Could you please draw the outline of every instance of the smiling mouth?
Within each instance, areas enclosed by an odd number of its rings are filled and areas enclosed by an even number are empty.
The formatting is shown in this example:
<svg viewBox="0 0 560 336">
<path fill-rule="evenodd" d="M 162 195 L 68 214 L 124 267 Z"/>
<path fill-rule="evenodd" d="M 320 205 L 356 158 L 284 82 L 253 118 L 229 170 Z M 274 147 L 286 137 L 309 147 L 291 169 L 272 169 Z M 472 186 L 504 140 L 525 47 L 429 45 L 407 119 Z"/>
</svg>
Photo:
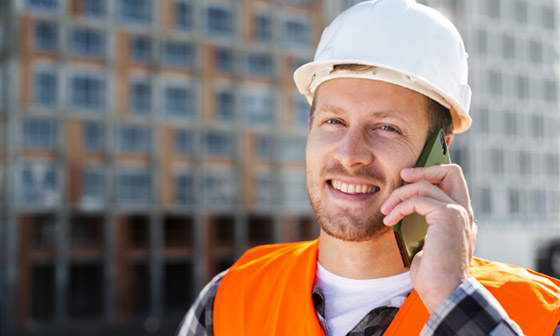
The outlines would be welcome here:
<svg viewBox="0 0 560 336">
<path fill-rule="evenodd" d="M 377 186 L 371 185 L 353 184 L 349 184 L 336 180 L 327 180 L 328 184 L 332 186 L 335 189 L 347 194 L 371 194 L 376 192 L 381 189 Z"/>
</svg>

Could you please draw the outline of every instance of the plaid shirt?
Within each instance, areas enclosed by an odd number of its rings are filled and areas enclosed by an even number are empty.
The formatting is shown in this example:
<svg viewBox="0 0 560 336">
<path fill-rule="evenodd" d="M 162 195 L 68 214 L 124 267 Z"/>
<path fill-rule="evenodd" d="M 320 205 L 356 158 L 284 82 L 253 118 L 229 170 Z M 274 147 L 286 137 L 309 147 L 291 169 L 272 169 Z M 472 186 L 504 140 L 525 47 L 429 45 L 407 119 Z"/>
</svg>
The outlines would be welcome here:
<svg viewBox="0 0 560 336">
<path fill-rule="evenodd" d="M 437 335 L 486 335 L 497 336 L 524 335 L 517 324 L 511 320 L 498 302 L 476 279 L 471 278 L 458 287 L 432 314 L 426 323 L 420 336 Z M 216 276 L 201 292 L 182 322 L 177 335 L 182 336 L 213 336 L 213 304 L 221 280 L 225 273 L 225 271 Z M 400 308 L 383 306 L 371 310 L 346 336 L 381 336 L 387 329 Z M 326 336 L 330 336 L 324 313 L 324 296 L 320 287 L 314 286 L 312 296 L 319 322 L 324 331 Z M 560 326 L 555 329 L 553 336 L 560 336 Z"/>
</svg>

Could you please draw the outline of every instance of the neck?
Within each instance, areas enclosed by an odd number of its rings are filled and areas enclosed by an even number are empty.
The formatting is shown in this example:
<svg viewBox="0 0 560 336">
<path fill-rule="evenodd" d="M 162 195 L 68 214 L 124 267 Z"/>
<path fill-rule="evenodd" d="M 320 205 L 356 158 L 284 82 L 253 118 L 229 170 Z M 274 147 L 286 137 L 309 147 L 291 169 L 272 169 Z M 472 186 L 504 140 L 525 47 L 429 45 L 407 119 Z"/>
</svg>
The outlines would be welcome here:
<svg viewBox="0 0 560 336">
<path fill-rule="evenodd" d="M 318 258 L 319 262 L 324 268 L 333 273 L 340 276 L 353 279 L 371 279 L 392 276 L 408 271 L 403 266 L 392 230 L 370 240 L 361 242 L 350 242 L 341 240 L 333 237 L 321 231 Z"/>
</svg>

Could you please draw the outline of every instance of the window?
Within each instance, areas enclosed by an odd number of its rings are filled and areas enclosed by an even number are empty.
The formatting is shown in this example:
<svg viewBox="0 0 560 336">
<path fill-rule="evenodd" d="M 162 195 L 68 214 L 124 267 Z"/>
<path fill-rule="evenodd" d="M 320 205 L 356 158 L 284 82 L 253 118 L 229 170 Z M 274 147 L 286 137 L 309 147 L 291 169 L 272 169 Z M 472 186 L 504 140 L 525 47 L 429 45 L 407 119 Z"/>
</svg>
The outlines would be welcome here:
<svg viewBox="0 0 560 336">
<path fill-rule="evenodd" d="M 194 13 L 192 4 L 182 1 L 177 1 L 175 4 L 176 8 L 175 9 L 175 23 L 177 28 L 184 30 L 192 29 L 194 25 L 193 22 L 193 17 Z"/>
<path fill-rule="evenodd" d="M 533 40 L 529 42 L 530 45 L 529 50 L 530 60 L 535 63 L 541 63 L 542 61 L 542 42 Z"/>
<path fill-rule="evenodd" d="M 548 153 L 550 154 L 546 154 L 545 159 L 546 174 L 553 177 L 558 176 L 559 172 L 559 166 L 560 166 L 559 162 L 559 158 L 558 154 L 552 154 Z"/>
<path fill-rule="evenodd" d="M 103 125 L 99 123 L 91 122 L 87 122 L 84 126 L 83 140 L 85 149 L 92 151 L 98 151 L 102 150 L 105 146 L 105 133 Z"/>
<path fill-rule="evenodd" d="M 177 204 L 188 204 L 194 202 L 194 182 L 192 174 L 187 172 L 183 172 L 176 175 L 175 182 L 176 189 L 175 192 L 175 199 Z"/>
<path fill-rule="evenodd" d="M 486 0 L 486 4 L 487 6 L 486 11 L 487 9 L 487 14 L 491 17 L 492 17 L 496 18 L 500 16 L 500 0 Z"/>
<path fill-rule="evenodd" d="M 262 207 L 265 206 L 269 206 L 274 204 L 274 197 L 275 193 L 274 182 L 274 176 L 270 173 L 260 173 L 257 179 L 257 205 Z"/>
<path fill-rule="evenodd" d="M 235 114 L 234 97 L 232 92 L 228 90 L 221 90 L 216 93 L 216 100 L 217 104 L 216 119 L 220 121 L 233 121 L 235 118 Z"/>
<path fill-rule="evenodd" d="M 248 54 L 246 61 L 246 70 L 249 75 L 260 76 L 272 76 L 274 73 L 274 64 L 272 56 L 268 55 L 258 54 Z"/>
<path fill-rule="evenodd" d="M 538 115 L 532 115 L 531 118 L 531 135 L 536 138 L 541 138 L 543 137 L 544 129 L 544 121 L 542 116 Z"/>
<path fill-rule="evenodd" d="M 152 18 L 152 13 L 153 9 L 151 0 L 120 0 L 118 8 L 119 12 L 119 16 L 122 21 L 130 23 L 147 24 L 151 22 Z"/>
<path fill-rule="evenodd" d="M 121 126 L 118 130 L 118 149 L 123 152 L 127 152 L 138 153 L 143 154 L 148 153 L 151 147 L 151 134 L 150 129 L 145 127 L 129 126 Z"/>
<path fill-rule="evenodd" d="M 518 190 L 510 190 L 508 191 L 509 201 L 509 209 L 510 213 L 515 214 L 519 214 L 520 210 L 520 194 Z"/>
<path fill-rule="evenodd" d="M 57 91 L 57 84 L 55 72 L 51 70 L 38 70 L 35 75 L 35 91 L 34 93 L 35 103 L 40 106 L 47 107 L 52 107 L 56 105 Z"/>
<path fill-rule="evenodd" d="M 28 0 L 26 2 L 27 4 L 27 8 L 48 11 L 52 12 L 57 10 L 58 6 L 58 1 L 56 0 Z"/>
<path fill-rule="evenodd" d="M 528 18 L 528 9 L 527 4 L 525 0 L 517 0 L 515 4 L 515 13 L 516 21 L 520 23 L 526 23 Z"/>
<path fill-rule="evenodd" d="M 492 149 L 491 151 L 491 155 L 492 173 L 502 175 L 504 172 L 504 154 L 503 150 L 497 149 Z"/>
<path fill-rule="evenodd" d="M 488 53 L 487 32 L 484 30 L 481 30 L 477 31 L 477 50 L 479 54 L 484 55 Z"/>
<path fill-rule="evenodd" d="M 255 17 L 255 40 L 263 42 L 271 42 L 273 33 L 272 28 L 272 21 L 270 15 L 266 14 L 260 14 Z"/>
<path fill-rule="evenodd" d="M 143 63 L 151 61 L 152 56 L 151 43 L 149 39 L 144 37 L 136 37 L 131 40 L 132 57 L 134 61 Z"/>
<path fill-rule="evenodd" d="M 21 172 L 21 182 L 20 199 L 23 203 L 31 205 L 37 205 L 50 206 L 55 205 L 58 201 L 58 180 L 55 167 L 53 164 L 43 163 L 27 163 L 23 165 Z"/>
<path fill-rule="evenodd" d="M 300 161 L 304 161 L 305 157 L 306 139 L 290 138 L 284 138 L 283 141 L 283 159 L 288 160 Z"/>
<path fill-rule="evenodd" d="M 95 17 L 101 17 L 105 16 L 106 12 L 106 0 L 82 0 L 83 12 L 84 16 Z"/>
<path fill-rule="evenodd" d="M 522 175 L 530 175 L 531 173 L 531 158 L 530 153 L 524 152 L 520 152 L 518 153 L 519 159 L 519 170 Z"/>
<path fill-rule="evenodd" d="M 557 102 L 558 98 L 557 93 L 558 95 L 557 82 L 554 80 L 550 80 L 547 79 L 543 80 L 543 97 L 545 101 L 552 102 Z"/>
<path fill-rule="evenodd" d="M 251 124 L 270 125 L 275 124 L 275 100 L 272 93 L 260 91 L 252 91 L 245 94 L 244 109 L 246 113 L 245 118 L 247 123 Z"/>
<path fill-rule="evenodd" d="M 529 98 L 529 81 L 527 77 L 522 75 L 517 75 L 516 80 L 516 91 L 518 98 L 525 99 Z"/>
<path fill-rule="evenodd" d="M 105 34 L 99 31 L 86 28 L 79 28 L 73 30 L 71 34 L 70 48 L 72 52 L 78 55 L 99 57 L 104 56 L 106 47 L 105 46 Z"/>
<path fill-rule="evenodd" d="M 234 34 L 235 25 L 233 12 L 230 8 L 222 7 L 217 7 L 211 6 L 206 9 L 206 25 L 208 33 L 214 35 L 224 35 L 228 36 Z"/>
<path fill-rule="evenodd" d="M 35 27 L 35 47 L 37 50 L 51 52 L 55 51 L 57 48 L 57 41 L 58 37 L 56 24 L 52 23 L 42 22 L 38 22 Z"/>
<path fill-rule="evenodd" d="M 555 8 L 552 6 L 543 5 L 541 9 L 542 21 L 541 21 L 544 28 L 550 29 L 551 30 L 555 29 L 556 23 L 555 12 Z"/>
<path fill-rule="evenodd" d="M 86 203 L 98 203 L 102 202 L 104 198 L 105 187 L 105 178 L 104 171 L 99 167 L 88 167 L 84 170 L 83 183 L 83 190 L 82 201 Z"/>
<path fill-rule="evenodd" d="M 305 21 L 301 20 L 294 20 L 292 19 L 284 22 L 284 43 L 288 45 L 299 46 L 311 46 L 311 25 Z"/>
<path fill-rule="evenodd" d="M 163 51 L 163 63 L 168 66 L 173 66 L 185 68 L 189 68 L 194 67 L 195 63 L 195 51 L 193 46 L 184 43 L 176 42 L 166 42 Z"/>
<path fill-rule="evenodd" d="M 174 85 L 168 85 L 164 87 L 163 98 L 163 110 L 165 115 L 171 117 L 190 117 L 194 116 L 195 112 L 194 90 L 188 86 Z"/>
<path fill-rule="evenodd" d="M 234 68 L 234 54 L 232 50 L 226 49 L 218 49 L 216 52 L 215 56 L 217 65 L 217 69 L 222 72 L 229 73 L 233 72 Z"/>
<path fill-rule="evenodd" d="M 262 159 L 271 159 L 273 156 L 273 152 L 274 148 L 273 147 L 274 143 L 273 142 L 273 138 L 269 136 L 258 136 L 257 141 L 257 147 L 256 149 L 258 157 Z"/>
<path fill-rule="evenodd" d="M 491 94 L 496 95 L 501 95 L 502 93 L 502 77 L 500 72 L 494 71 L 489 71 L 489 90 Z"/>
<path fill-rule="evenodd" d="M 189 155 L 193 153 L 194 147 L 194 137 L 192 132 L 187 130 L 177 130 L 175 133 L 175 153 L 182 155 Z"/>
<path fill-rule="evenodd" d="M 292 210 L 303 210 L 308 208 L 309 206 L 308 196 L 306 187 L 305 174 L 303 173 L 287 173 L 282 176 L 283 194 L 282 196 L 284 205 Z"/>
<path fill-rule="evenodd" d="M 204 140 L 204 151 L 206 155 L 219 156 L 234 157 L 236 154 L 236 140 L 235 136 L 229 134 L 225 134 L 212 131 L 205 135 Z"/>
<path fill-rule="evenodd" d="M 504 58 L 509 59 L 514 59 L 515 57 L 515 41 L 513 37 L 508 35 L 504 35 L 502 38 L 502 54 Z"/>
<path fill-rule="evenodd" d="M 133 169 L 127 170 L 124 169 L 117 173 L 116 194 L 117 202 L 121 204 L 127 204 L 131 205 L 138 204 L 148 204 L 151 200 L 151 176 L 147 170 L 137 170 Z"/>
<path fill-rule="evenodd" d="M 90 74 L 79 74 L 81 75 L 76 75 L 71 78 L 70 97 L 71 103 L 71 107 L 91 111 L 102 111 L 105 107 L 105 81 L 101 77 Z"/>
<path fill-rule="evenodd" d="M 493 205 L 492 202 L 492 194 L 491 189 L 487 188 L 483 188 L 480 190 L 481 196 L 481 202 L 479 203 L 481 207 L 481 210 L 483 214 L 491 214 Z"/>
<path fill-rule="evenodd" d="M 517 122 L 515 113 L 507 112 L 504 115 L 505 121 L 504 125 L 505 129 L 505 134 L 511 136 L 516 136 L 517 134 Z"/>
<path fill-rule="evenodd" d="M 139 115 L 146 115 L 150 113 L 151 107 L 151 89 L 149 83 L 143 82 L 136 82 L 131 84 L 131 108 L 133 113 Z"/>
<path fill-rule="evenodd" d="M 233 205 L 237 198 L 238 193 L 237 190 L 236 178 L 234 172 L 226 171 L 221 172 L 217 171 L 206 171 L 203 181 L 203 202 L 208 205 Z"/>
<path fill-rule="evenodd" d="M 54 121 L 48 120 L 34 119 L 24 121 L 24 128 L 23 132 L 24 136 L 24 145 L 26 148 L 43 149 L 52 149 L 56 147 L 57 143 L 57 125 Z"/>
</svg>

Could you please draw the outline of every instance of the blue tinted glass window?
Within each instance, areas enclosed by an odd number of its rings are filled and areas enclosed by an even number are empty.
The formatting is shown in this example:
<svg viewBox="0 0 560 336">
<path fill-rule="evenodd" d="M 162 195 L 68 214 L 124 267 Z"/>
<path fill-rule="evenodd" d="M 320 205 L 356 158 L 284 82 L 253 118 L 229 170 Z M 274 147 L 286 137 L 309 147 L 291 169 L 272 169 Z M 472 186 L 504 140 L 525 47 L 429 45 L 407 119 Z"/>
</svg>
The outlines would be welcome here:
<svg viewBox="0 0 560 336">
<path fill-rule="evenodd" d="M 148 83 L 137 82 L 132 84 L 132 89 L 131 87 L 132 95 L 131 93 L 132 100 L 131 104 L 132 110 L 135 114 L 149 114 L 151 107 L 151 89 Z"/>
<path fill-rule="evenodd" d="M 74 53 L 79 55 L 94 56 L 104 56 L 106 48 L 105 45 L 105 34 L 99 31 L 94 30 L 85 28 L 86 29 L 76 29 L 72 32 L 71 45 L 71 49 Z"/>
<path fill-rule="evenodd" d="M 192 132 L 185 130 L 178 130 L 175 134 L 175 152 L 182 155 L 187 155 L 192 154 L 194 147 L 194 138 Z"/>
<path fill-rule="evenodd" d="M 151 134 L 149 129 L 147 128 L 132 126 L 121 126 L 118 131 L 118 138 L 119 150 L 125 152 L 142 153 L 146 153 L 150 150 L 151 144 Z"/>
<path fill-rule="evenodd" d="M 216 58 L 217 67 L 221 72 L 225 72 L 228 73 L 233 72 L 234 68 L 234 54 L 232 50 L 226 49 L 218 49 L 215 56 Z"/>
<path fill-rule="evenodd" d="M 208 33 L 212 34 L 221 35 L 231 35 L 235 32 L 234 25 L 234 16 L 232 10 L 228 8 L 218 7 L 208 7 L 206 12 L 207 28 Z"/>
<path fill-rule="evenodd" d="M 235 116 L 234 107 L 234 97 L 232 92 L 228 91 L 221 91 L 217 93 L 217 119 L 221 121 L 233 121 Z"/>
<path fill-rule="evenodd" d="M 119 17 L 125 22 L 144 24 L 150 23 L 152 19 L 152 0 L 120 0 L 118 9 L 119 11 Z"/>
<path fill-rule="evenodd" d="M 37 163 L 28 163 L 23 165 L 21 172 L 21 182 L 20 199 L 23 203 L 37 205 L 54 205 L 58 200 L 57 196 L 58 182 L 55 166 L 51 164 Z"/>
<path fill-rule="evenodd" d="M 105 145 L 105 131 L 103 125 L 98 123 L 93 122 L 89 122 L 85 124 L 83 133 L 84 139 L 84 146 L 87 150 L 98 151 L 103 149 Z"/>
<path fill-rule="evenodd" d="M 170 85 L 164 88 L 164 114 L 168 116 L 175 117 L 188 117 L 194 115 L 194 94 L 193 89 L 183 86 Z"/>
<path fill-rule="evenodd" d="M 106 0 L 82 0 L 83 10 L 83 14 L 87 16 L 94 17 L 102 17 L 106 15 Z"/>
<path fill-rule="evenodd" d="M 104 196 L 105 184 L 105 178 L 103 170 L 93 167 L 86 167 L 84 174 L 84 178 L 83 197 L 88 201 L 99 201 L 103 200 Z"/>
<path fill-rule="evenodd" d="M 132 55 L 133 60 L 139 62 L 149 62 L 152 57 L 152 49 L 150 40 L 147 38 L 141 37 L 133 38 L 131 43 Z"/>
<path fill-rule="evenodd" d="M 175 42 L 167 42 L 164 47 L 163 54 L 164 52 L 163 59 L 164 64 L 171 66 L 184 67 L 184 68 L 193 67 L 195 63 L 195 59 L 194 46 L 183 43 Z"/>
<path fill-rule="evenodd" d="M 71 79 L 71 105 L 72 107 L 90 111 L 100 111 L 104 109 L 105 105 L 105 84 L 104 80 L 98 77 L 89 75 L 77 75 Z"/>
<path fill-rule="evenodd" d="M 43 22 L 38 22 L 35 27 L 35 46 L 38 50 L 51 52 L 56 50 L 57 46 L 57 28 L 55 24 Z"/>
<path fill-rule="evenodd" d="M 236 152 L 236 141 L 234 136 L 229 134 L 225 134 L 216 132 L 209 132 L 204 139 L 204 144 L 205 154 L 209 155 L 218 156 L 226 156 L 230 157 L 235 156 Z"/>
<path fill-rule="evenodd" d="M 192 4 L 181 1 L 176 2 L 175 21 L 177 28 L 182 29 L 192 29 L 194 25 L 193 22 L 193 9 Z"/>
<path fill-rule="evenodd" d="M 26 3 L 28 8 L 47 11 L 55 11 L 58 7 L 58 1 L 56 0 L 27 0 Z"/>
<path fill-rule="evenodd" d="M 267 42 L 272 40 L 272 21 L 270 16 L 268 15 L 261 14 L 256 17 L 256 32 L 255 36 L 256 40 L 263 42 Z"/>
<path fill-rule="evenodd" d="M 310 24 L 305 21 L 299 20 L 289 20 L 284 23 L 284 42 L 289 45 L 302 46 L 311 46 L 311 28 Z"/>
<path fill-rule="evenodd" d="M 274 64 L 272 56 L 260 54 L 250 54 L 247 58 L 246 67 L 248 75 L 263 76 L 272 76 L 274 73 Z"/>
<path fill-rule="evenodd" d="M 57 126 L 54 121 L 46 120 L 28 120 L 24 122 L 24 128 L 23 132 L 24 136 L 24 144 L 26 148 L 48 149 L 52 149 L 56 146 L 57 136 Z"/>
<path fill-rule="evenodd" d="M 183 173 L 176 176 L 175 180 L 176 190 L 176 202 L 179 204 L 186 204 L 190 203 L 194 201 L 194 180 L 192 175 L 187 173 Z"/>
<path fill-rule="evenodd" d="M 37 105 L 48 107 L 56 106 L 57 89 L 57 85 L 56 76 L 54 71 L 43 71 L 38 71 L 35 75 L 35 101 Z"/>
<path fill-rule="evenodd" d="M 132 205 L 137 204 L 147 204 L 151 199 L 151 174 L 147 171 L 122 171 L 117 174 L 116 196 L 118 202 L 122 204 L 128 204 Z"/>
</svg>

